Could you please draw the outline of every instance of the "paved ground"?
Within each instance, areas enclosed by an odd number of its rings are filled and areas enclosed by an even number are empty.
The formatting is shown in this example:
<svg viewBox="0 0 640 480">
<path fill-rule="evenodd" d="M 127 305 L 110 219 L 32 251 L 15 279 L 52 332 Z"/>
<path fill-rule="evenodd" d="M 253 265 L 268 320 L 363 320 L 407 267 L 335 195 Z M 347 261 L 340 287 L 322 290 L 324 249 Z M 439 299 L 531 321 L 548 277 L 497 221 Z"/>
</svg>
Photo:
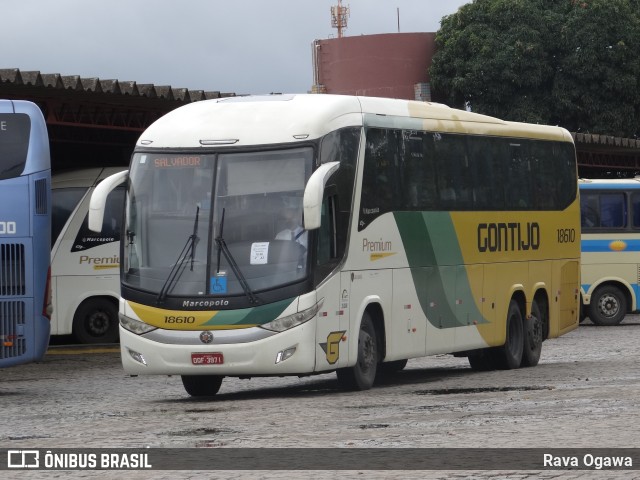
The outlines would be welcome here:
<svg viewBox="0 0 640 480">
<path fill-rule="evenodd" d="M 544 343 L 541 361 L 538 367 L 511 371 L 472 372 L 466 360 L 443 355 L 410 361 L 406 369 L 368 392 L 343 392 L 337 389 L 334 374 L 303 378 L 225 379 L 216 399 L 191 399 L 183 390 L 179 377 L 126 377 L 122 371 L 117 351 L 52 348 L 42 363 L 1 370 L 0 397 L 4 421 L 0 425 L 0 448 L 61 448 L 222 447 L 439 448 L 525 447 L 530 448 L 640 448 L 640 368 L 640 317 L 631 316 L 618 327 L 595 327 L 587 320 L 577 331 Z M 522 479 L 640 478 L 640 471 L 536 471 L 502 470 L 478 472 L 345 471 L 291 472 L 260 471 L 190 472 L 128 472 L 126 478 L 381 478 Z M 27 472 L 19 478 L 69 478 L 64 472 Z M 74 472 L 73 478 L 91 478 L 96 472 Z M 110 472 L 109 478 L 123 478 L 123 473 Z"/>
</svg>

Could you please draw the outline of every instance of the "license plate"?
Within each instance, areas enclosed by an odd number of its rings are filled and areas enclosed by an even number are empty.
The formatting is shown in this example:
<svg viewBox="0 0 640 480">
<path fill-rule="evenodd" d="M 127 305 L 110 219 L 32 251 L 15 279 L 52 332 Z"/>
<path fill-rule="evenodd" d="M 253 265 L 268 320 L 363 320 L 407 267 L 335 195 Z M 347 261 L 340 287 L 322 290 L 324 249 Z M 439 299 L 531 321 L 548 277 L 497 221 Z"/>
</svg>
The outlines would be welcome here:
<svg viewBox="0 0 640 480">
<path fill-rule="evenodd" d="M 223 354 L 218 352 L 212 353 L 192 353 L 191 355 L 192 365 L 209 365 L 222 364 L 224 363 Z"/>
</svg>

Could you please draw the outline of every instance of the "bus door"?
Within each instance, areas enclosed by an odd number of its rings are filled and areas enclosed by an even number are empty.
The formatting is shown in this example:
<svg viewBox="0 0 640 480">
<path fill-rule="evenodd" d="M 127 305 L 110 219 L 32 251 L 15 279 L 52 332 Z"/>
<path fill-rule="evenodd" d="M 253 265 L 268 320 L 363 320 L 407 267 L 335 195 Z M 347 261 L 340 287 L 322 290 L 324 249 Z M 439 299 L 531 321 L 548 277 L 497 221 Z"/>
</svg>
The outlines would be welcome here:
<svg viewBox="0 0 640 480">
<path fill-rule="evenodd" d="M 337 251 L 337 239 L 335 226 L 336 210 L 335 195 L 324 195 L 321 214 L 321 225 L 318 231 L 316 273 L 321 281 L 317 289 L 317 299 L 323 301 L 316 321 L 316 371 L 328 370 L 346 366 L 349 358 L 348 342 L 349 322 L 349 283 L 342 280 L 341 275 L 333 274 L 339 263 Z"/>
</svg>

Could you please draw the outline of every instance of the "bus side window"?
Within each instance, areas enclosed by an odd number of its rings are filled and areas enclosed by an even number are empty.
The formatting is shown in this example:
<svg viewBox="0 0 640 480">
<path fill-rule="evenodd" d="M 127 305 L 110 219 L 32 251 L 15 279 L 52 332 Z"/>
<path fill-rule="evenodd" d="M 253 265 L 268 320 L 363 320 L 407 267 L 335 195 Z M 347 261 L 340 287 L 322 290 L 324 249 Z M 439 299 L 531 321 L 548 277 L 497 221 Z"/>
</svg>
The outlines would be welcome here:
<svg viewBox="0 0 640 480">
<path fill-rule="evenodd" d="M 321 210 L 321 224 L 317 236 L 316 255 L 315 284 L 319 284 L 323 280 L 332 272 L 339 262 L 339 257 L 341 254 L 338 250 L 338 235 L 336 222 L 338 209 L 337 200 L 335 193 L 335 188 L 329 186 L 329 192 L 325 193 Z"/>
<path fill-rule="evenodd" d="M 637 229 L 640 228 L 640 194 L 634 193 L 631 197 L 631 204 L 633 224 L 632 226 Z"/>
<path fill-rule="evenodd" d="M 88 227 L 88 211 L 80 228 L 77 232 L 76 236 L 71 248 L 71 252 L 84 251 L 102 245 L 120 241 L 120 229 L 123 211 L 125 190 L 122 186 L 112 191 L 108 197 L 105 208 L 105 213 L 103 219 L 102 230 L 98 233 L 91 231 Z"/>
<path fill-rule="evenodd" d="M 123 213 L 124 197 L 124 188 L 116 188 L 109 196 L 107 200 L 103 222 L 103 235 L 111 236 L 115 238 L 115 240 L 119 240 L 120 232 L 120 227 Z"/>
<path fill-rule="evenodd" d="M 467 141 L 469 154 L 475 169 L 474 175 L 476 179 L 473 193 L 475 210 L 499 210 L 504 208 L 504 190 L 501 186 L 508 181 L 503 178 L 505 167 L 503 161 L 508 155 L 506 142 L 495 138 L 469 137 Z"/>
<path fill-rule="evenodd" d="M 318 237 L 318 245 L 317 264 L 320 265 L 326 264 L 336 257 L 335 212 L 335 196 L 326 196 L 323 200 L 321 212 L 321 224 Z"/>
<path fill-rule="evenodd" d="M 603 194 L 600 196 L 601 226 L 607 228 L 622 228 L 626 226 L 626 212 L 624 200 L 624 194 L 620 193 L 616 193 L 614 194 Z"/>
<path fill-rule="evenodd" d="M 367 137 L 362 180 L 361 209 L 358 224 L 358 230 L 362 230 L 377 217 L 385 213 L 399 209 L 402 200 L 401 196 L 400 179 L 398 175 L 400 156 L 399 152 L 400 132 L 395 130 L 371 128 L 367 132 Z"/>
<path fill-rule="evenodd" d="M 592 228 L 600 226 L 600 213 L 598 203 L 598 194 L 593 194 L 583 193 L 580 200 L 581 204 L 581 224 L 582 228 Z"/>
<path fill-rule="evenodd" d="M 415 131 L 403 131 L 402 156 L 401 160 L 404 165 L 403 185 L 401 189 L 402 197 L 401 208 L 409 210 L 435 210 L 437 203 L 436 181 L 434 169 L 433 135 L 425 132 Z"/>
<path fill-rule="evenodd" d="M 524 142 L 519 143 L 510 143 L 510 156 L 507 168 L 507 177 L 509 180 L 505 185 L 505 195 L 507 208 L 514 210 L 523 210 L 533 208 L 530 192 L 530 181 L 531 175 L 529 161 L 524 150 L 528 145 Z"/>
</svg>

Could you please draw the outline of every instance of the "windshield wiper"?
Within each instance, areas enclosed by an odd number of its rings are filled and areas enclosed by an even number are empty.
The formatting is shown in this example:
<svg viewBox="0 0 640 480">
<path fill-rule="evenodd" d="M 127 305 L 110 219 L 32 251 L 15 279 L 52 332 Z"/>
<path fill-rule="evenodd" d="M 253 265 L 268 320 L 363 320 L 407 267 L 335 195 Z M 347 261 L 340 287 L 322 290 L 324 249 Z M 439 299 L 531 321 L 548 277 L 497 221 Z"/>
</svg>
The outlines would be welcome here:
<svg viewBox="0 0 640 480">
<path fill-rule="evenodd" d="M 238 266 L 223 237 L 223 233 L 225 210 L 223 207 L 220 224 L 219 235 L 214 239 L 218 248 L 217 263 L 216 273 L 220 273 L 220 259 L 221 253 L 224 255 L 231 269 L 238 280 L 246 296 L 248 297 L 251 304 L 256 304 L 260 302 L 252 291 L 247 282 L 246 279 Z"/>
<path fill-rule="evenodd" d="M 195 255 L 195 251 L 198 240 L 197 232 L 198 228 L 199 213 L 200 207 L 196 204 L 196 213 L 194 222 L 193 233 L 188 238 L 176 261 L 173 265 L 157 297 L 157 303 L 162 303 L 165 299 L 167 294 L 175 283 L 181 276 L 187 259 L 191 259 L 191 271 L 193 271 L 193 267 Z"/>
<path fill-rule="evenodd" d="M 200 208 L 199 204 L 196 204 L 196 214 L 194 224 L 193 232 L 191 238 L 192 242 L 191 243 L 191 263 L 190 270 L 193 271 L 193 267 L 194 263 L 196 247 L 197 245 L 198 239 L 197 235 L 198 229 L 199 214 Z"/>
<path fill-rule="evenodd" d="M 135 268 L 139 267 L 139 262 L 136 249 L 135 242 L 135 238 L 136 234 L 131 230 L 127 230 L 126 235 L 127 240 L 128 258 L 128 265 L 127 269 Z"/>
</svg>

